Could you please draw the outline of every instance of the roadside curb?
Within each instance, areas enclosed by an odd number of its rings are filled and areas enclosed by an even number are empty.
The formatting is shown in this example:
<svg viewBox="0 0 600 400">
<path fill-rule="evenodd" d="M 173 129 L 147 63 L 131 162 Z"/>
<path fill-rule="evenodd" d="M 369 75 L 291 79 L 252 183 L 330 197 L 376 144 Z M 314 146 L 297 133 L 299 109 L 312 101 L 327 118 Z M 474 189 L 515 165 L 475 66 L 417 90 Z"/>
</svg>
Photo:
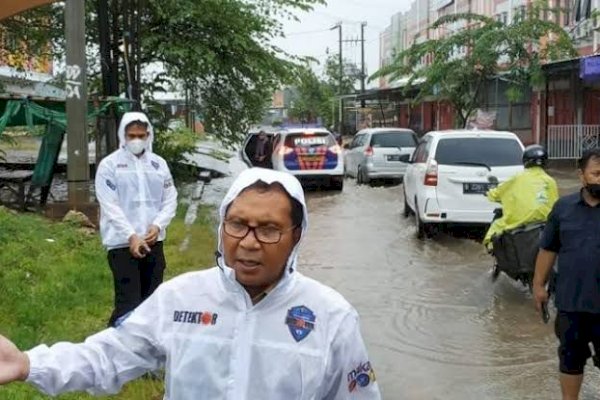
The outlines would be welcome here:
<svg viewBox="0 0 600 400">
<path fill-rule="evenodd" d="M 210 171 L 204 171 L 199 174 L 199 179 L 196 184 L 189 199 L 189 205 L 184 218 L 184 223 L 186 227 L 186 236 L 179 248 L 179 251 L 185 251 L 189 247 L 190 239 L 189 227 L 196 221 L 198 209 L 202 202 L 202 197 L 204 193 L 205 187 L 209 185 L 212 178 Z"/>
</svg>

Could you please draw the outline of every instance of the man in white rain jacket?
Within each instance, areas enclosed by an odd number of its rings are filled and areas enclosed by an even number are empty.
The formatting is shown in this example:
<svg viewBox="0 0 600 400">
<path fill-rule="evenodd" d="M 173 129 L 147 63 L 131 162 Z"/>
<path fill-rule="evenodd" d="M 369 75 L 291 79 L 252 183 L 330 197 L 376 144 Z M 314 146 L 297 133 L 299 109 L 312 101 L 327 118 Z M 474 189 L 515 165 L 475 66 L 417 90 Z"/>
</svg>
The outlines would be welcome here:
<svg viewBox="0 0 600 400">
<path fill-rule="evenodd" d="M 163 280 L 163 273 L 166 265 L 163 247 L 167 227 L 175 215 L 177 206 L 177 193 L 166 161 L 151 151 L 154 134 L 152 125 L 145 114 L 137 112 L 130 112 L 123 115 L 118 132 L 120 148 L 102 160 L 96 174 L 95 189 L 101 212 L 100 227 L 103 245 L 108 249 L 108 262 L 113 274 L 115 291 L 114 310 L 109 320 L 109 326 L 115 326 L 121 319 L 150 296 Z"/>
<path fill-rule="evenodd" d="M 297 179 L 291 175 L 276 171 L 254 168 L 243 172 L 233 184 L 220 207 L 219 243 L 216 268 L 186 274 L 164 283 L 121 324 L 90 337 L 82 344 L 59 343 L 49 348 L 43 344 L 23 354 L 10 342 L 0 336 L 0 384 L 22 379 L 51 394 L 75 390 L 85 390 L 97 394 L 118 392 L 123 384 L 166 363 L 166 390 L 164 398 L 171 400 L 308 400 L 381 399 L 379 388 L 360 333 L 357 312 L 343 297 L 332 289 L 302 275 L 296 270 L 299 244 L 307 229 L 307 213 L 302 189 Z"/>
</svg>

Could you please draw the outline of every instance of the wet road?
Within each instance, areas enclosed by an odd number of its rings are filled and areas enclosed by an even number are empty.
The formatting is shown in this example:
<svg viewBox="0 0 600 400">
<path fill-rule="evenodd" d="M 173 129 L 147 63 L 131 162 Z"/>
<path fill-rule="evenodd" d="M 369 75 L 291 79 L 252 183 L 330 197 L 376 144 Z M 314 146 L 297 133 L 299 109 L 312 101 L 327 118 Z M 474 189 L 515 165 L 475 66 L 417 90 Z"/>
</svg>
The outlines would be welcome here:
<svg viewBox="0 0 600 400">
<path fill-rule="evenodd" d="M 401 187 L 357 187 L 352 180 L 347 182 L 343 193 L 309 193 L 310 229 L 301 254 L 300 270 L 304 273 L 336 288 L 357 308 L 361 316 L 362 329 L 385 399 L 433 400 L 472 399 L 560 399 L 557 371 L 556 342 L 551 324 L 545 326 L 532 307 L 532 300 L 526 289 L 502 276 L 496 283 L 491 283 L 489 271 L 492 260 L 476 241 L 444 235 L 422 243 L 414 238 L 414 221 L 401 218 Z M 594 371 L 586 376 L 582 400 L 600 399 L 599 375 Z"/>
</svg>

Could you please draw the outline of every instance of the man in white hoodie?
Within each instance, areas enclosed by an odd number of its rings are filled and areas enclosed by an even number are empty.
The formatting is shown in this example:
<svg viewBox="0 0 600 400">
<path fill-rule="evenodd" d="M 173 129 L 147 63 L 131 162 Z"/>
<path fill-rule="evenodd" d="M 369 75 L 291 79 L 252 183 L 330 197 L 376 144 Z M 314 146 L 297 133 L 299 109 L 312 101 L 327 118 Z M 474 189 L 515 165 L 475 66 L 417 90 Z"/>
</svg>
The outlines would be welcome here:
<svg viewBox="0 0 600 400">
<path fill-rule="evenodd" d="M 254 168 L 242 173 L 231 186 L 220 208 L 219 242 L 216 268 L 182 275 L 163 284 L 120 325 L 92 336 L 81 344 L 59 343 L 51 347 L 42 345 L 23 353 L 0 335 L 0 385 L 22 379 L 48 394 L 85 390 L 93 394 L 117 393 L 123 384 L 163 365 L 166 369 L 164 400 L 334 400 L 381 399 L 379 388 L 361 336 L 357 312 L 343 297 L 332 289 L 304 276 L 297 271 L 298 248 L 309 224 L 301 185 L 294 176 L 281 172 Z"/>
<path fill-rule="evenodd" d="M 95 188 L 101 211 L 100 227 L 103 245 L 108 249 L 108 262 L 113 274 L 115 291 L 114 310 L 109 321 L 109 326 L 115 326 L 126 315 L 150 296 L 163 280 L 163 273 L 166 265 L 163 247 L 167 227 L 175 214 L 177 205 L 177 193 L 166 161 L 152 152 L 152 144 L 154 135 L 152 125 L 145 114 L 137 112 L 125 113 L 121 121 L 118 133 L 120 142 L 120 148 L 102 160 L 96 173 Z"/>
</svg>

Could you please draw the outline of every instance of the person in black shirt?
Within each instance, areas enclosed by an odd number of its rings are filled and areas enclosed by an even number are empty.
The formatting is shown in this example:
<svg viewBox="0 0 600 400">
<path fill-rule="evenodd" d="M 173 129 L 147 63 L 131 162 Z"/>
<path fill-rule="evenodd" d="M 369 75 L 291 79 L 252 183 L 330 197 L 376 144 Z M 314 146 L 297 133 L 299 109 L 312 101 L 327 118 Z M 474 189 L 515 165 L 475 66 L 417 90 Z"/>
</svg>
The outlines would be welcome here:
<svg viewBox="0 0 600 400">
<path fill-rule="evenodd" d="M 272 153 L 272 145 L 271 141 L 269 137 L 264 130 L 261 130 L 257 136 L 256 145 L 256 150 L 254 155 L 254 159 L 253 166 L 272 169 L 272 163 L 271 159 Z"/>
<path fill-rule="evenodd" d="M 533 291 L 536 307 L 540 312 L 549 299 L 545 286 L 550 272 L 558 256 L 558 272 L 556 278 L 555 304 L 557 311 L 555 326 L 555 332 L 560 342 L 558 350 L 560 369 L 560 380 L 563 400 L 577 400 L 583 380 L 584 366 L 591 355 L 590 342 L 593 346 L 594 354 L 593 361 L 596 366 L 600 368 L 600 326 L 600 149 L 593 149 L 585 152 L 579 162 L 579 174 L 583 187 L 579 192 L 563 197 L 556 202 L 549 216 L 541 241 L 533 284 Z"/>
</svg>

